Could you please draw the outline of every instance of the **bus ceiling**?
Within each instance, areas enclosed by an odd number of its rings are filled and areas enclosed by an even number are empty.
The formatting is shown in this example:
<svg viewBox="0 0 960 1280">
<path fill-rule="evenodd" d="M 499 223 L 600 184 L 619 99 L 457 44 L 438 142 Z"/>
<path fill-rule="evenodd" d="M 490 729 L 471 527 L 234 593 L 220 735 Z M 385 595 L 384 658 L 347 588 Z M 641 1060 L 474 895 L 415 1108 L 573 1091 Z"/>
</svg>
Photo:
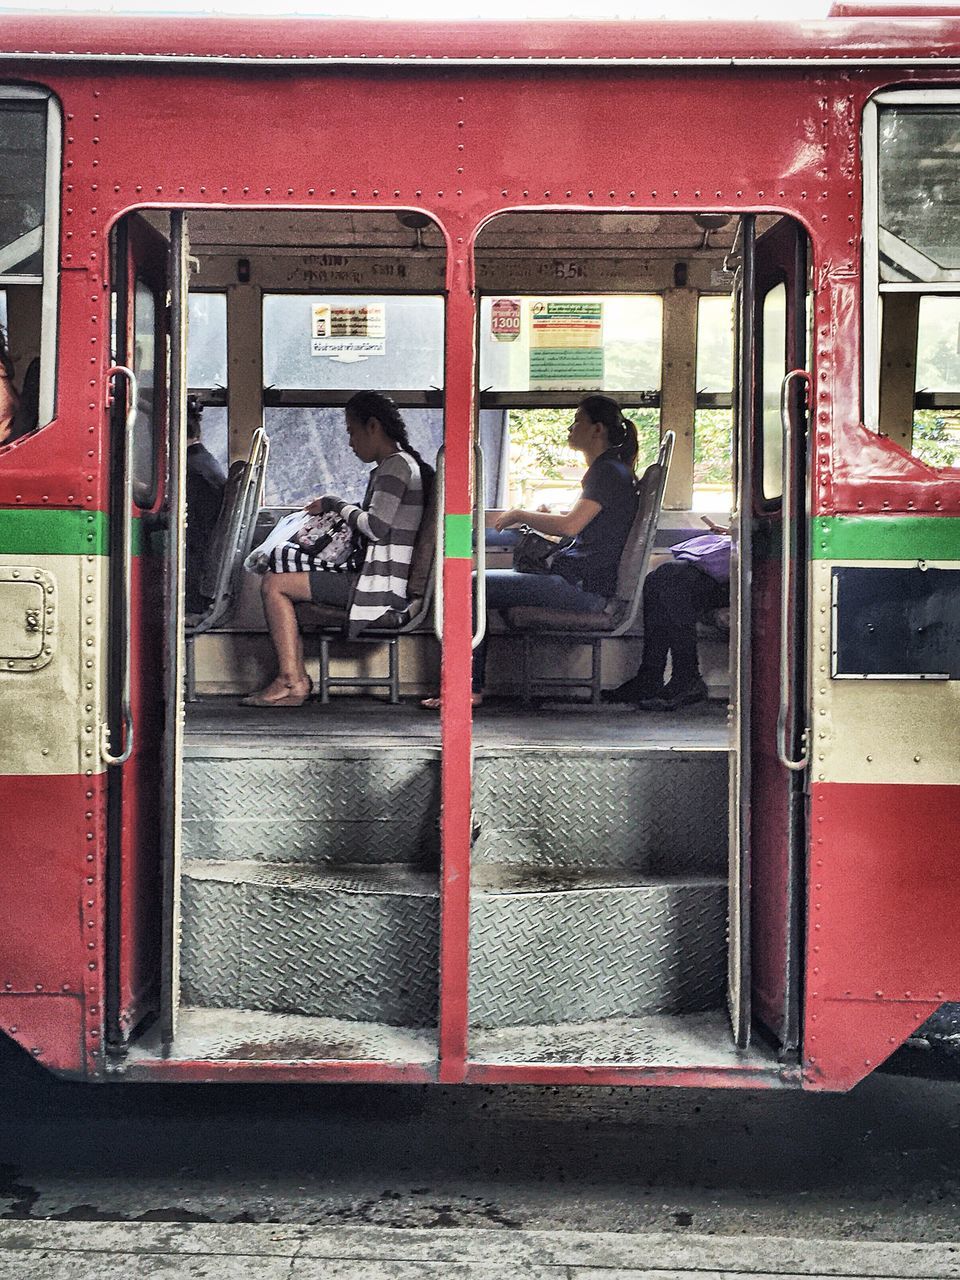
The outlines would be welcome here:
<svg viewBox="0 0 960 1280">
<path fill-rule="evenodd" d="M 480 291 L 512 291 L 533 287 L 546 291 L 609 291 L 658 290 L 686 285 L 704 291 L 723 291 L 729 287 L 718 274 L 736 242 L 739 215 L 721 211 L 675 212 L 578 212 L 534 210 L 499 214 L 484 225 L 475 242 Z M 380 291 L 441 291 L 445 284 L 446 250 L 442 229 L 422 212 L 403 210 L 275 210 L 196 210 L 189 215 L 190 249 L 202 266 L 191 282 L 194 289 L 252 282 L 275 288 L 356 288 Z M 780 215 L 769 214 L 758 217 L 760 232 L 777 222 Z M 146 216 L 162 231 L 168 215 L 152 211 Z M 587 270 L 579 262 L 593 263 Z"/>
</svg>

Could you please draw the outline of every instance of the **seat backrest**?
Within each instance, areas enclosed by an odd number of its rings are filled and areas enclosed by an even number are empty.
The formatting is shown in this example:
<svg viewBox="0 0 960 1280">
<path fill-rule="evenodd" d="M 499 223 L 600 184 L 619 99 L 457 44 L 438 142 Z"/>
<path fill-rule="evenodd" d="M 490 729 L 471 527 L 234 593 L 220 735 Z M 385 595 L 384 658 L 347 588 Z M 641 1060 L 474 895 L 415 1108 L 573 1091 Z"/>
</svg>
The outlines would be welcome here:
<svg viewBox="0 0 960 1280">
<path fill-rule="evenodd" d="M 430 489 L 414 544 L 408 586 L 411 620 L 422 618 L 430 603 L 433 593 L 436 553 L 436 510 L 439 487 L 435 480 Z"/>
<path fill-rule="evenodd" d="M 193 631 L 208 630 L 224 620 L 238 595 L 243 571 L 243 563 L 251 548 L 256 520 L 262 500 L 269 443 L 263 428 L 255 430 L 247 462 L 234 462 L 229 470 L 220 511 L 211 540 L 200 590 L 212 601 L 209 607 Z"/>
<path fill-rule="evenodd" d="M 657 530 L 663 498 L 675 441 L 675 433 L 667 430 L 662 439 L 657 460 L 646 469 L 638 484 L 638 510 L 622 553 L 618 569 L 617 598 L 624 613 L 616 631 L 621 632 L 628 630 L 635 620 L 639 611 L 643 582 Z"/>
</svg>

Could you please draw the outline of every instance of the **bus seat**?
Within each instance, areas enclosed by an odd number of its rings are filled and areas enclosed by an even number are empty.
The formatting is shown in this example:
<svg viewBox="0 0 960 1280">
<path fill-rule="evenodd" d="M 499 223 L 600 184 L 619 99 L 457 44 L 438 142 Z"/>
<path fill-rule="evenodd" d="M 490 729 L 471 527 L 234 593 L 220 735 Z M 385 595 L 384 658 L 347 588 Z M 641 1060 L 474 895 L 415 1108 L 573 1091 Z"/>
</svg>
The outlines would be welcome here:
<svg viewBox="0 0 960 1280">
<path fill-rule="evenodd" d="M 506 634 L 518 633 L 522 636 L 521 695 L 524 702 L 529 701 L 533 685 L 549 688 L 590 688 L 592 702 L 599 705 L 601 688 L 600 649 L 603 638 L 636 635 L 641 618 L 642 587 L 654 542 L 675 441 L 675 432 L 669 431 L 663 435 L 657 460 L 646 469 L 638 484 L 638 510 L 622 553 L 618 571 L 617 591 L 601 613 L 579 613 L 535 607 L 517 607 L 505 611 Z M 590 644 L 592 648 L 590 680 L 578 677 L 530 677 L 532 645 L 538 635 L 580 644 Z"/>
<path fill-rule="evenodd" d="M 195 637 L 213 629 L 229 617 L 239 596 L 243 572 L 243 563 L 251 548 L 256 521 L 262 500 L 269 446 L 269 441 L 263 428 L 258 428 L 254 434 L 247 460 L 234 462 L 229 469 L 221 507 L 213 533 L 201 586 L 210 603 L 202 614 L 189 614 L 185 620 L 187 701 L 195 701 L 195 670 L 193 644 Z"/>
<path fill-rule="evenodd" d="M 305 634 L 318 634 L 320 646 L 320 671 L 319 692 L 321 704 L 328 704 L 331 687 L 386 687 L 391 705 L 399 702 L 399 654 L 398 639 L 400 635 L 425 631 L 430 623 L 436 567 L 436 509 L 438 485 L 434 484 L 424 510 L 414 545 L 408 584 L 409 606 L 403 614 L 390 612 L 350 641 L 386 643 L 388 650 L 388 672 L 386 676 L 331 676 L 329 672 L 329 648 L 331 640 L 345 636 L 348 625 L 348 611 L 330 606 L 305 603 L 296 604 L 296 613 Z"/>
</svg>

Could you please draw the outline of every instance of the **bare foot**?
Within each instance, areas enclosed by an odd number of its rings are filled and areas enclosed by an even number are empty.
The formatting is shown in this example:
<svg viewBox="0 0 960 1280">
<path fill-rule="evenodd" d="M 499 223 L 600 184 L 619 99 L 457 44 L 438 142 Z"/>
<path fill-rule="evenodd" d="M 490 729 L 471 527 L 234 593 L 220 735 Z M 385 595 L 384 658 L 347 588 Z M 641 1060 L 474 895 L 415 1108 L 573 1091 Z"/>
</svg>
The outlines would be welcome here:
<svg viewBox="0 0 960 1280">
<path fill-rule="evenodd" d="M 440 697 L 429 697 L 421 700 L 420 706 L 425 709 L 437 711 L 441 710 L 442 702 Z M 477 707 L 483 705 L 483 694 L 478 692 L 471 693 L 471 707 Z"/>
<path fill-rule="evenodd" d="M 302 706 L 313 693 L 313 681 L 307 676 L 292 681 L 278 676 L 265 688 L 242 699 L 240 705 L 263 707 L 277 707 Z"/>
</svg>

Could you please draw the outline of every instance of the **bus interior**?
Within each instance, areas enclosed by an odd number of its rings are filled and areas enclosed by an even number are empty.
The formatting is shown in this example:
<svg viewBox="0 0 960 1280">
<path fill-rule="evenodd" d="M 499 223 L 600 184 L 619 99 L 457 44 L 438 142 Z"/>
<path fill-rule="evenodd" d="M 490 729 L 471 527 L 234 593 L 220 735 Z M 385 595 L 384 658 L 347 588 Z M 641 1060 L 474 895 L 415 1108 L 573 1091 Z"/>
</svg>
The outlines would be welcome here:
<svg viewBox="0 0 960 1280">
<path fill-rule="evenodd" d="M 419 700 L 437 691 L 441 661 L 436 609 L 396 641 L 306 635 L 308 671 L 328 695 L 291 711 L 240 707 L 239 697 L 270 680 L 273 660 L 255 575 L 241 572 L 223 615 L 209 628 L 186 618 L 185 727 L 173 766 L 183 791 L 167 976 L 168 1017 L 143 1035 L 130 1025 L 123 1050 L 189 1057 L 297 1057 L 429 1064 L 437 1058 L 440 922 L 440 724 Z M 734 870 L 736 834 L 728 795 L 737 692 L 728 613 L 703 619 L 698 654 L 710 701 L 672 714 L 596 704 L 590 645 L 555 636 L 524 640 L 492 616 L 487 697 L 473 717 L 473 828 L 469 920 L 469 1061 L 482 1064 L 726 1065 L 796 1061 L 798 1040 L 797 903 L 787 891 L 775 907 L 783 977 L 773 1012 L 756 1009 L 730 1031 L 730 941 L 751 927 Z M 727 526 L 736 500 L 735 305 L 745 225 L 756 241 L 790 221 L 773 214 L 518 211 L 489 220 L 476 239 L 478 476 L 474 565 L 510 567 L 510 549 L 490 534 L 498 512 L 512 506 L 564 509 L 576 498 L 582 469 L 564 442 L 581 396 L 597 389 L 616 398 L 639 430 L 641 474 L 671 431 L 676 441 L 647 573 L 708 518 Z M 419 211 L 190 211 L 186 385 L 203 406 L 202 441 L 225 468 L 246 460 L 261 427 L 270 444 L 250 542 L 259 543 L 280 516 L 324 492 L 359 500 L 366 476 L 346 445 L 342 407 L 357 389 L 385 391 L 401 406 L 414 445 L 434 464 L 444 437 L 445 238 L 439 226 Z M 786 287 L 771 286 L 762 303 L 773 371 L 762 398 L 778 442 L 780 381 L 785 371 Z M 603 687 L 613 688 L 637 669 L 642 642 L 639 621 L 595 646 Z M 534 319 L 546 313 L 589 334 L 545 348 Z M 158 243 L 170 240 L 172 214 L 154 210 L 134 217 Z M 136 346 L 142 380 L 158 363 L 146 340 Z M 160 313 L 159 298 L 143 312 L 147 331 Z M 558 689 L 537 681 L 558 676 L 580 683 Z M 778 473 L 779 455 L 771 445 L 762 466 Z M 778 868 L 773 878 L 782 887 L 797 871 Z"/>
</svg>

